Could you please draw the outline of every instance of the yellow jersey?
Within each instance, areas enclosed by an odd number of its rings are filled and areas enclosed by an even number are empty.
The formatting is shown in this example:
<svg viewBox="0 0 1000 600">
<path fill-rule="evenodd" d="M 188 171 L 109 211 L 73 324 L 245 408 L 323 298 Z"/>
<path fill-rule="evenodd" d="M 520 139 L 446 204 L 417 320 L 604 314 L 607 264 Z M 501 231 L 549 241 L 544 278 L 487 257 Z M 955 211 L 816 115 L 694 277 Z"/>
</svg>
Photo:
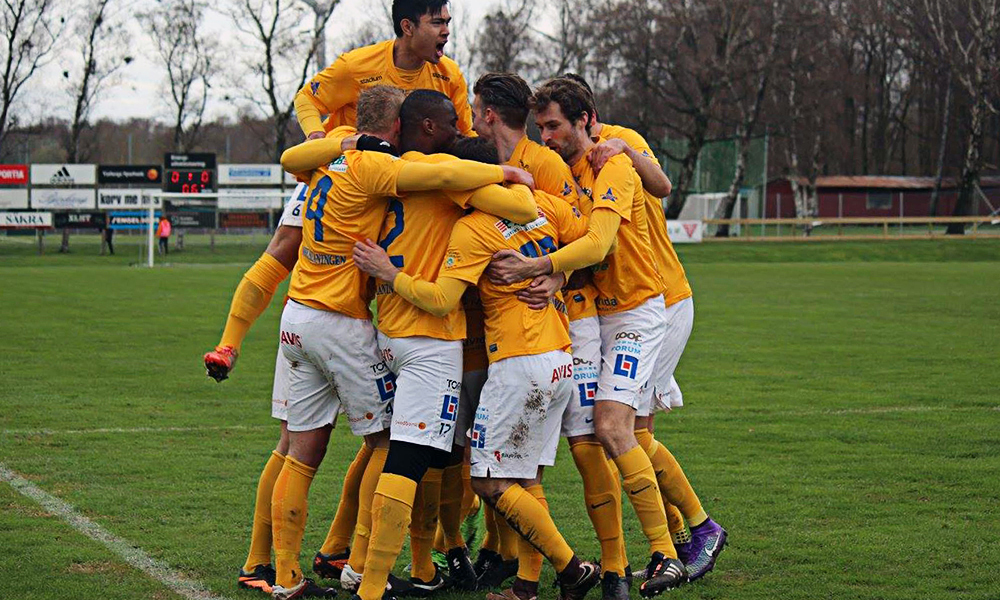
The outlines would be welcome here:
<svg viewBox="0 0 1000 600">
<path fill-rule="evenodd" d="M 427 62 L 415 70 L 403 70 L 396 67 L 393 60 L 393 39 L 360 48 L 340 55 L 333 64 L 327 67 L 305 84 L 299 93 L 306 95 L 322 114 L 329 115 L 329 119 L 324 125 L 327 132 L 341 125 L 355 125 L 358 96 L 362 90 L 378 85 L 389 85 L 408 91 L 418 89 L 430 89 L 440 91 L 452 99 L 458 116 L 458 128 L 464 135 L 472 135 L 472 114 L 469 102 L 467 84 L 457 64 L 451 59 L 443 56 L 437 65 Z"/>
<path fill-rule="evenodd" d="M 669 306 L 692 296 L 692 291 L 684 269 L 673 247 L 668 235 L 666 221 L 661 199 L 655 197 L 644 190 L 644 194 L 646 201 L 650 240 L 657 259 L 666 288 L 664 294 L 665 304 Z M 613 125 L 603 124 L 599 135 L 602 141 L 613 138 L 621 139 L 629 146 L 659 165 L 658 160 L 646 141 L 640 134 L 631 129 Z"/>
<path fill-rule="evenodd" d="M 514 356 L 534 355 L 556 350 L 569 350 L 570 342 L 564 304 L 559 293 L 544 310 L 531 309 L 513 294 L 518 290 L 527 287 L 530 282 L 523 281 L 510 285 L 496 285 L 483 275 L 495 252 L 504 249 L 516 250 L 527 256 L 536 257 L 554 252 L 559 245 L 573 241 L 586 234 L 587 225 L 581 214 L 565 201 L 537 190 L 534 196 L 539 208 L 539 219 L 521 226 L 477 210 L 463 217 L 454 226 L 440 276 L 456 279 L 478 286 L 484 315 L 487 353 L 490 363 Z"/>
<path fill-rule="evenodd" d="M 448 236 L 454 225 L 465 213 L 467 203 L 473 192 L 455 192 L 433 191 L 407 194 L 405 201 L 390 199 L 378 243 L 389 255 L 395 266 L 411 276 L 431 282 L 436 279 L 448 247 Z M 466 317 L 461 307 L 443 317 L 438 317 L 418 308 L 398 295 L 393 289 L 391 283 L 377 280 L 376 297 L 379 318 L 378 329 L 390 337 L 424 336 L 444 340 L 459 340 L 466 338 Z M 437 163 L 458 160 L 453 156 L 442 154 L 426 155 L 415 151 L 404 154 L 402 158 L 412 162 Z"/>
<path fill-rule="evenodd" d="M 386 213 L 387 197 L 397 196 L 396 181 L 405 162 L 389 154 L 350 150 L 330 164 L 312 171 L 304 207 L 302 239 L 299 256 L 289 284 L 288 298 L 317 309 L 338 312 L 350 317 L 361 319 L 370 318 L 365 292 L 369 277 L 354 265 L 352 253 L 355 242 L 367 239 L 377 239 Z"/>
<path fill-rule="evenodd" d="M 525 136 L 519 141 L 506 165 L 522 168 L 530 173 L 534 179 L 536 188 L 564 199 L 584 214 L 589 214 L 591 201 L 588 197 L 581 198 L 570 168 L 556 152 L 545 146 L 537 143 Z M 568 317 L 572 321 L 597 315 L 596 301 L 597 289 L 591 282 L 577 290 L 564 290 Z"/>
<path fill-rule="evenodd" d="M 620 154 L 609 159 L 600 172 L 595 174 L 586 153 L 571 169 L 584 194 L 592 199 L 592 209 L 607 208 L 618 214 L 622 220 L 616 236 L 619 249 L 594 266 L 594 282 L 598 290 L 597 309 L 599 314 L 612 314 L 634 308 L 649 299 L 663 293 L 664 285 L 657 266 L 651 246 L 644 193 L 640 179 L 627 156 Z"/>
</svg>

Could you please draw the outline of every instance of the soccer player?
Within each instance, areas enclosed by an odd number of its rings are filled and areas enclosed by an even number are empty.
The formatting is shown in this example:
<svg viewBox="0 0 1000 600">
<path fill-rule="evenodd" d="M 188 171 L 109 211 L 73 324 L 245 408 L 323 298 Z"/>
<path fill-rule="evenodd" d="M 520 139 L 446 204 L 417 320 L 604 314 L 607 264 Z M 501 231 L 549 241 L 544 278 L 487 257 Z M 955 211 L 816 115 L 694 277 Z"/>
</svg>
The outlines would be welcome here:
<svg viewBox="0 0 1000 600">
<path fill-rule="evenodd" d="M 628 595 L 622 534 L 620 484 L 608 465 L 603 448 L 594 433 L 593 410 L 600 360 L 600 334 L 595 300 L 598 290 L 588 281 L 576 289 L 565 291 L 574 361 L 573 377 L 578 391 L 563 415 L 562 430 L 569 442 L 571 451 L 584 484 L 585 505 L 602 548 L 603 598 L 624 600 Z M 497 147 L 500 159 L 506 164 L 521 166 L 531 173 L 538 189 L 563 198 L 580 210 L 580 200 L 571 170 L 556 152 L 529 139 L 525 131 L 532 93 L 527 84 L 515 74 L 491 73 L 482 76 L 474 85 L 473 122 L 477 133 Z M 518 579 L 538 582 L 538 572 L 532 569 L 530 546 L 524 549 L 529 559 L 522 555 Z M 498 566 L 491 569 L 499 574 L 492 577 L 488 566 L 481 577 L 486 584 L 499 585 L 503 572 Z"/>
<path fill-rule="evenodd" d="M 560 242 L 574 239 L 586 231 L 584 219 L 566 203 L 541 191 L 535 193 L 540 210 L 537 220 L 523 227 L 478 210 L 460 219 L 453 229 L 441 270 L 435 282 L 416 279 L 397 269 L 382 249 L 369 241 L 355 246 L 355 260 L 361 269 L 391 283 L 396 293 L 427 312 L 441 316 L 455 309 L 468 286 L 478 284 L 484 311 L 490 368 L 473 424 L 471 463 L 474 490 L 554 564 L 563 595 L 566 600 L 580 599 L 599 581 L 600 567 L 579 560 L 556 529 L 543 499 L 526 490 L 540 481 L 542 460 L 558 443 L 558 423 L 566 403 L 573 397 L 572 364 L 562 302 L 557 300 L 537 311 L 518 301 L 513 292 L 526 285 L 498 286 L 481 277 L 495 251 L 506 248 L 536 255 L 554 250 Z M 491 162 L 497 162 L 495 149 L 484 140 L 463 140 L 472 152 L 489 152 Z M 537 596 L 537 588 L 522 591 L 529 598 Z M 455 153 L 462 155 L 462 145 L 456 144 Z M 376 599 L 362 594 L 362 600 Z"/>
<path fill-rule="evenodd" d="M 289 300 L 282 314 L 281 345 L 285 357 L 292 362 L 288 388 L 289 453 L 273 487 L 272 516 L 276 575 L 272 595 L 277 600 L 325 594 L 302 575 L 298 559 L 306 517 L 308 488 L 323 458 L 331 430 L 325 419 L 342 405 L 352 431 L 377 447 L 385 447 L 395 381 L 380 357 L 365 297 L 367 278 L 355 269 L 349 253 L 354 240 L 377 236 L 387 205 L 386 198 L 405 192 L 432 189 L 472 189 L 509 179 L 523 181 L 523 172 L 459 161 L 443 165 L 426 165 L 400 160 L 390 153 L 350 151 L 331 163 L 331 155 L 340 152 L 340 141 L 325 139 L 307 141 L 283 153 L 282 167 L 309 182 L 301 250 L 290 281 Z M 403 99 L 403 91 L 385 85 L 363 91 L 358 100 L 358 132 L 385 140 L 387 152 L 398 142 L 398 111 Z M 368 480 L 374 468 L 371 460 L 364 476 Z M 360 514 L 358 528 L 364 524 Z"/>
<path fill-rule="evenodd" d="M 598 174 L 586 158 L 594 144 L 590 136 L 590 114 L 594 113 L 590 95 L 578 83 L 558 78 L 543 85 L 534 95 L 535 117 L 545 144 L 559 153 L 593 203 L 587 236 L 549 255 L 532 258 L 513 252 L 500 252 L 492 268 L 497 281 L 511 283 L 553 272 L 575 270 L 595 265 L 594 282 L 598 290 L 597 302 L 601 340 L 601 364 L 594 406 L 595 433 L 623 477 L 623 484 L 650 544 L 649 578 L 639 589 L 646 598 L 682 585 L 688 578 L 683 564 L 679 561 L 669 533 L 664 507 L 650 459 L 638 442 L 633 430 L 636 412 L 643 400 L 643 388 L 649 380 L 664 337 L 666 326 L 662 293 L 663 285 L 649 240 L 648 226 L 641 181 L 625 155 L 611 157 Z M 618 241 L 617 251 L 609 255 L 613 242 Z"/>
<path fill-rule="evenodd" d="M 467 84 L 457 64 L 443 54 L 448 41 L 451 18 L 448 8 L 448 0 L 393 0 L 392 17 L 396 38 L 341 54 L 334 63 L 315 76 L 297 92 L 294 103 L 299 124 L 308 139 L 322 138 L 326 132 L 342 125 L 355 125 L 357 98 L 361 90 L 377 85 L 391 85 L 405 90 L 432 89 L 443 92 L 453 101 L 459 116 L 458 128 L 464 135 L 473 131 L 468 100 Z M 329 116 L 324 127 L 323 115 Z"/>
<path fill-rule="evenodd" d="M 412 563 L 411 582 L 421 596 L 441 589 L 445 583 L 431 560 L 443 471 L 451 462 L 462 375 L 462 340 L 466 334 L 464 313 L 458 308 L 442 316 L 425 313 L 393 292 L 391 282 L 377 280 L 378 340 L 383 357 L 397 378 L 387 462 L 377 485 L 373 507 L 373 529 L 364 573 L 358 593 L 363 598 L 380 597 L 402 544 L 404 531 L 397 525 L 410 520 Z M 414 278 L 433 279 L 445 257 L 448 235 L 469 206 L 501 215 L 515 223 L 527 224 L 537 219 L 537 209 L 530 189 L 524 186 L 504 187 L 493 185 L 469 192 L 429 192 L 409 194 L 405 201 L 391 200 L 379 244 L 390 254 L 392 262 Z M 452 156 L 432 153 L 451 145 L 456 135 L 454 105 L 447 96 L 433 90 L 416 90 L 407 97 L 400 111 L 402 159 L 435 165 L 456 161 Z M 453 586 L 473 590 L 477 580 L 460 534 L 457 544 L 446 549 Z M 453 487 L 445 493 L 461 493 L 460 455 Z M 456 530 L 461 517 L 460 505 L 451 507 Z"/>
<path fill-rule="evenodd" d="M 713 569 L 718 555 L 724 549 L 727 532 L 708 516 L 679 463 L 666 447 L 653 437 L 652 405 L 668 406 L 672 388 L 679 394 L 673 375 L 693 327 L 694 309 L 691 288 L 682 265 L 669 239 L 661 198 L 670 195 L 671 185 L 646 140 L 634 130 L 600 122 L 596 108 L 591 117 L 591 135 L 601 140 L 588 157 L 594 169 L 599 171 L 610 157 L 620 154 L 627 155 L 643 182 L 648 218 L 650 239 L 666 286 L 664 296 L 667 320 L 666 336 L 654 370 L 654 380 L 649 383 L 652 393 L 637 411 L 636 436 L 653 464 L 668 513 L 668 520 L 679 558 L 685 565 L 691 580 L 697 580 Z M 585 79 L 574 73 L 563 76 L 581 84 L 592 95 L 592 91 Z M 688 535 L 682 519 L 676 517 L 677 509 L 692 529 Z"/>
</svg>

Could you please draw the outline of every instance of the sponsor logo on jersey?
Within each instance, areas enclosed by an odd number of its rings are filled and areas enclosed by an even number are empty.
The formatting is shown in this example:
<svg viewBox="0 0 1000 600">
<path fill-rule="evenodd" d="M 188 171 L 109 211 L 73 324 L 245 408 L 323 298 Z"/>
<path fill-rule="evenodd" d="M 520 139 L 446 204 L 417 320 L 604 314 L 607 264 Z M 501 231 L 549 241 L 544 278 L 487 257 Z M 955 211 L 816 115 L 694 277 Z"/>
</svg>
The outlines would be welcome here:
<svg viewBox="0 0 1000 600">
<path fill-rule="evenodd" d="M 393 399 L 395 391 L 395 377 L 391 372 L 382 377 L 378 378 L 376 382 L 381 402 L 385 402 Z"/>
<path fill-rule="evenodd" d="M 627 354 L 618 354 L 616 357 L 616 361 L 613 373 L 620 376 L 625 376 L 631 379 L 635 379 L 636 377 L 639 359 L 635 356 Z"/>
<path fill-rule="evenodd" d="M 618 305 L 618 302 L 616 298 L 605 298 L 597 297 L 597 305 L 600 307 L 614 307 Z"/>
<path fill-rule="evenodd" d="M 441 419 L 448 421 L 457 421 L 457 414 L 459 403 L 459 398 L 451 395 L 445 395 L 444 398 L 441 414 Z"/>
<path fill-rule="evenodd" d="M 287 345 L 293 345 L 302 348 L 301 338 L 298 334 L 290 333 L 292 332 L 280 331 L 280 343 Z"/>
<path fill-rule="evenodd" d="M 617 198 L 614 194 L 611 188 L 609 187 L 606 193 L 601 196 L 601 199 L 610 202 L 616 202 Z"/>
<path fill-rule="evenodd" d="M 302 248 L 302 255 L 310 262 L 317 265 L 334 266 L 344 265 L 347 261 L 347 257 L 342 255 L 329 255 L 316 253 L 304 246 Z"/>
<path fill-rule="evenodd" d="M 485 447 L 486 441 L 486 426 L 478 423 L 474 424 L 470 438 L 471 440 L 472 448 L 477 448 L 481 449 Z"/>
<path fill-rule="evenodd" d="M 359 83 L 363 85 L 377 82 L 382 80 L 384 78 L 380 75 L 373 75 L 375 76 L 368 77 L 360 80 Z"/>
<path fill-rule="evenodd" d="M 503 235 L 504 239 L 509 239 L 518 233 L 531 231 L 548 223 L 546 217 L 539 211 L 539 217 L 535 220 L 525 225 L 516 224 L 505 219 L 501 219 L 496 222 L 495 226 L 499 232 Z"/>
<path fill-rule="evenodd" d="M 491 344 L 489 347 L 489 352 L 492 353 L 496 352 L 498 351 L 498 347 L 497 344 Z"/>
<path fill-rule="evenodd" d="M 450 81 L 450 77 L 447 76 L 433 71 L 432 76 L 433 78 L 440 79 L 443 81 Z"/>
<path fill-rule="evenodd" d="M 552 376 L 550 383 L 553 383 L 560 380 L 564 378 L 572 377 L 573 373 L 573 368 L 571 364 L 558 365 L 553 371 Z"/>
<path fill-rule="evenodd" d="M 333 172 L 342 173 L 347 173 L 348 167 L 346 160 L 346 156 L 342 155 L 328 165 L 327 169 Z"/>
</svg>

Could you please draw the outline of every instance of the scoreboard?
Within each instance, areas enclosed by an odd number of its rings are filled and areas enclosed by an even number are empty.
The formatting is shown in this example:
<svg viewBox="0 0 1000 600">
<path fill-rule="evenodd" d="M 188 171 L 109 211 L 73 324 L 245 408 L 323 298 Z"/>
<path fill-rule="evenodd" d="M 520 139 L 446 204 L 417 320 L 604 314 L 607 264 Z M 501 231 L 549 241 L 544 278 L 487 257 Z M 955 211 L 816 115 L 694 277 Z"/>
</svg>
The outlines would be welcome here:
<svg viewBox="0 0 1000 600">
<path fill-rule="evenodd" d="M 164 167 L 163 188 L 164 192 L 195 194 L 215 192 L 217 179 L 216 174 L 216 155 L 212 153 L 179 154 L 167 153 L 164 157 Z"/>
</svg>

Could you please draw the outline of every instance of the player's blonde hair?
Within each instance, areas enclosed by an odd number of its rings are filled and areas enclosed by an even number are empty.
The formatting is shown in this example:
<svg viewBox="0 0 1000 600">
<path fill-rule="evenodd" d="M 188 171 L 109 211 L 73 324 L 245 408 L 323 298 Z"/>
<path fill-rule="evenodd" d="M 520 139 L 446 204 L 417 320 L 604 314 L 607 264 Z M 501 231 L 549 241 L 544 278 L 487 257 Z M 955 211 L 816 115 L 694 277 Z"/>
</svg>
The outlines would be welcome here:
<svg viewBox="0 0 1000 600">
<path fill-rule="evenodd" d="M 359 132 L 382 133 L 389 131 L 399 115 L 400 107 L 405 98 L 405 93 L 400 89 L 392 86 L 382 85 L 377 85 L 362 91 L 359 96 L 357 106 L 356 128 Z"/>
</svg>

